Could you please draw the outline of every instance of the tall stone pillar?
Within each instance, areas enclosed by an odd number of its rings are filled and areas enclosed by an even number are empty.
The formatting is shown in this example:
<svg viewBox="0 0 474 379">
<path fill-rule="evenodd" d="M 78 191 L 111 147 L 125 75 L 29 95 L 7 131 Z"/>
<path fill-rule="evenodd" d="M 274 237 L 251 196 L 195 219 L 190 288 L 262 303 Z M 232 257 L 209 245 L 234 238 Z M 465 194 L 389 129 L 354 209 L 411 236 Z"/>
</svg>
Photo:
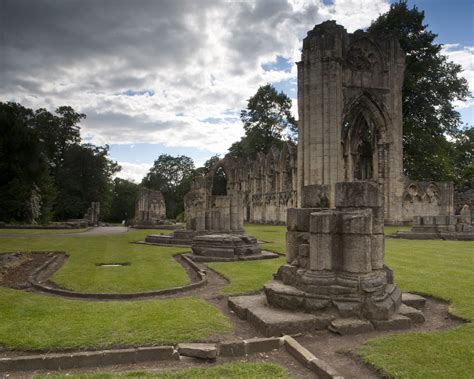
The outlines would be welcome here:
<svg viewBox="0 0 474 379">
<path fill-rule="evenodd" d="M 298 205 L 301 206 L 303 187 L 310 185 L 329 185 L 329 207 L 336 206 L 335 189 L 336 183 L 344 181 L 371 180 L 380 184 L 384 191 L 386 219 L 401 219 L 401 197 L 403 192 L 402 153 L 402 100 L 401 93 L 404 69 L 404 55 L 395 39 L 384 36 L 374 36 L 361 31 L 350 34 L 341 26 L 332 21 L 328 21 L 314 27 L 304 39 L 301 60 L 298 64 L 298 111 L 299 115 L 298 174 Z"/>
</svg>

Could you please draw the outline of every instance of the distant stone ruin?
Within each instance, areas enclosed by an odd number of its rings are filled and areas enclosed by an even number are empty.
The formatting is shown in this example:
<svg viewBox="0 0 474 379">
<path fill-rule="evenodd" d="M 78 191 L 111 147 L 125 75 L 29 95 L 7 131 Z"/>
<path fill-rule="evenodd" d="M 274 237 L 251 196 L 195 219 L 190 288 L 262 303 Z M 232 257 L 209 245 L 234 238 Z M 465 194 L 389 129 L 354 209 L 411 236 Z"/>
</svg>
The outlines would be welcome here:
<svg viewBox="0 0 474 379">
<path fill-rule="evenodd" d="M 163 195 L 160 191 L 148 189 L 149 188 L 140 188 L 138 197 L 135 204 L 135 210 L 134 225 L 141 226 L 154 226 L 160 224 L 166 217 L 166 207 Z"/>
<path fill-rule="evenodd" d="M 353 334 L 375 330 L 407 329 L 415 322 L 424 322 L 422 311 L 402 304 L 402 293 L 395 284 L 392 271 L 384 264 L 384 218 L 391 223 L 404 223 L 410 212 L 402 209 L 404 199 L 412 205 L 412 210 L 418 212 L 415 202 L 426 202 L 430 208 L 422 208 L 427 212 L 441 213 L 452 211 L 452 186 L 432 183 L 411 183 L 403 176 L 402 157 L 402 101 L 401 92 L 405 62 L 403 53 L 396 39 L 385 36 L 374 37 L 361 31 L 349 34 L 332 20 L 316 26 L 303 41 L 302 59 L 298 64 L 298 91 L 299 125 L 297 203 L 299 207 L 287 210 L 287 264 L 280 267 L 273 280 L 264 286 L 265 295 L 243 296 L 229 299 L 229 306 L 242 318 L 246 318 L 266 334 L 295 333 L 327 328 L 339 334 Z"/>
<path fill-rule="evenodd" d="M 470 240 L 474 241 L 474 226 L 472 223 L 472 211 L 469 205 L 465 204 L 461 210 L 459 215 L 449 216 L 419 216 L 414 218 L 411 231 L 398 231 L 393 237 L 397 238 L 414 239 L 432 239 L 455 240 Z"/>
<path fill-rule="evenodd" d="M 83 219 L 85 220 L 88 226 L 94 226 L 98 225 L 100 218 L 100 202 L 92 202 L 90 207 L 87 210 L 85 214 Z"/>
<path fill-rule="evenodd" d="M 154 234 L 146 237 L 145 242 L 154 244 L 175 245 L 191 245 L 193 253 L 192 258 L 199 261 L 262 259 L 278 257 L 272 253 L 263 253 L 258 245 L 257 240 L 253 237 L 245 235 L 243 224 L 244 220 L 243 213 L 243 194 L 241 189 L 231 185 L 232 181 L 228 174 L 228 168 L 224 160 L 212 169 L 210 173 L 203 177 L 197 177 L 193 179 L 190 191 L 186 194 L 184 199 L 186 218 L 186 229 L 176 231 L 171 235 L 160 235 Z"/>
<path fill-rule="evenodd" d="M 341 26 L 332 21 L 327 21 L 315 27 L 304 40 L 301 60 L 298 64 L 298 147 L 288 142 L 281 151 L 274 148 L 266 155 L 260 154 L 254 162 L 242 162 L 226 156 L 223 160 L 229 180 L 229 188 L 241 190 L 243 197 L 243 215 L 245 221 L 253 223 L 285 223 L 287 208 L 301 206 L 302 190 L 307 185 L 327 185 L 329 205 L 335 206 L 335 184 L 344 181 L 372 180 L 380 184 L 384 197 L 384 216 L 387 224 L 410 224 L 414 216 L 453 215 L 453 183 L 412 181 L 403 174 L 402 119 L 402 89 L 405 62 L 404 55 L 397 41 L 387 36 L 374 37 L 361 31 L 350 34 Z"/>
</svg>

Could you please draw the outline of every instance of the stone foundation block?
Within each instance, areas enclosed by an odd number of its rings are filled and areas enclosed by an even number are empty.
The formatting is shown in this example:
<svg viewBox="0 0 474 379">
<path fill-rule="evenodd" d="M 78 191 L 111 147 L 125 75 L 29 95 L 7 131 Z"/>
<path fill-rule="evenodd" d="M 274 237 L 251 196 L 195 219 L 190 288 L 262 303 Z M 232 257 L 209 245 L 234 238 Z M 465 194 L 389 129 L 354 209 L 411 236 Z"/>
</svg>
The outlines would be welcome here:
<svg viewBox="0 0 474 379">
<path fill-rule="evenodd" d="M 177 345 L 177 348 L 180 355 L 197 358 L 204 359 L 216 359 L 217 355 L 217 349 L 215 344 L 197 343 L 182 343 Z"/>
<path fill-rule="evenodd" d="M 411 328 L 412 324 L 411 319 L 407 317 L 400 314 L 394 314 L 387 320 L 373 320 L 372 322 L 377 330 L 381 331 L 396 330 L 402 330 Z"/>
<path fill-rule="evenodd" d="M 343 270 L 347 272 L 360 273 L 367 273 L 371 272 L 371 241 L 368 235 L 355 235 L 344 235 L 343 243 L 344 247 L 343 254 Z"/>
<path fill-rule="evenodd" d="M 310 266 L 311 270 L 321 271 L 324 270 L 331 270 L 334 264 L 333 259 L 333 254 L 334 246 L 333 236 L 329 234 L 311 234 L 310 241 Z"/>
<path fill-rule="evenodd" d="M 373 325 L 368 321 L 356 318 L 345 318 L 343 319 L 337 319 L 331 322 L 329 329 L 331 331 L 337 333 L 341 335 L 353 335 L 357 334 L 366 333 L 373 331 L 374 329 Z"/>
<path fill-rule="evenodd" d="M 342 182 L 336 183 L 335 194 L 335 202 L 336 208 L 358 208 L 377 207 L 381 205 L 381 198 L 379 194 L 378 184 L 374 182 L 364 181 L 358 182 Z"/>
<path fill-rule="evenodd" d="M 252 307 L 258 306 L 262 306 L 266 301 L 265 296 L 261 295 L 255 295 L 251 296 L 247 296 L 231 297 L 228 300 L 228 305 L 236 314 L 239 318 L 243 319 L 247 319 L 247 310 Z"/>
<path fill-rule="evenodd" d="M 308 232 L 310 225 L 310 214 L 316 212 L 323 210 L 320 208 L 289 208 L 287 211 L 287 230 L 290 231 Z"/>
<path fill-rule="evenodd" d="M 403 293 L 401 299 L 402 303 L 410 307 L 412 307 L 418 309 L 422 309 L 424 308 L 426 303 L 426 299 L 423 297 L 419 295 L 408 293 Z"/>
<path fill-rule="evenodd" d="M 419 310 L 415 308 L 408 306 L 404 304 L 401 304 L 398 311 L 398 314 L 410 318 L 413 323 L 421 323 L 425 322 L 425 318 L 422 311 Z"/>
<path fill-rule="evenodd" d="M 329 208 L 329 200 L 328 196 L 329 192 L 329 185 L 306 185 L 308 186 L 303 186 L 301 192 L 301 196 L 302 208 Z"/>
<path fill-rule="evenodd" d="M 221 342 L 218 347 L 219 355 L 219 356 L 228 357 L 244 356 L 246 353 L 246 349 L 245 342 L 243 341 L 237 340 L 235 341 Z"/>
<path fill-rule="evenodd" d="M 344 234 L 360 234 L 365 235 L 372 234 L 372 213 L 370 209 L 360 209 L 362 210 L 351 211 L 345 212 L 340 214 L 340 225 L 338 225 L 339 229 L 337 232 Z"/>
</svg>

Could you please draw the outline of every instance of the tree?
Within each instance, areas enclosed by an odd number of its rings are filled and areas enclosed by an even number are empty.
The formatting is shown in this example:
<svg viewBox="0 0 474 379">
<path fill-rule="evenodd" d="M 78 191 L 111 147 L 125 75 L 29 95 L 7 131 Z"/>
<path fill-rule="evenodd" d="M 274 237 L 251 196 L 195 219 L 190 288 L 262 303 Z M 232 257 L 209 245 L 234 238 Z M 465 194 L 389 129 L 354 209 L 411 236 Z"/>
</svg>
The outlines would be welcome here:
<svg viewBox="0 0 474 379">
<path fill-rule="evenodd" d="M 33 117 L 33 111 L 15 103 L 0 103 L 0 220 L 7 222 L 19 221 L 24 222 L 47 222 L 51 214 L 50 210 L 54 192 L 54 188 L 48 172 L 47 160 L 38 141 L 38 133 L 29 126 Z"/>
<path fill-rule="evenodd" d="M 184 202 L 183 204 L 184 195 L 189 191 L 192 178 L 195 174 L 194 163 L 191 158 L 182 155 L 174 157 L 167 154 L 161 154 L 155 162 L 153 166 L 142 181 L 144 187 L 161 191 L 165 199 L 167 215 L 168 218 L 176 218 L 176 216 L 184 211 Z"/>
<path fill-rule="evenodd" d="M 32 121 L 32 126 L 37 132 L 39 139 L 43 146 L 43 149 L 48 159 L 51 173 L 55 178 L 64 158 L 64 155 L 68 147 L 74 144 L 78 144 L 81 142 L 79 122 L 86 117 L 86 115 L 75 112 L 73 108 L 69 106 L 61 106 L 55 110 L 56 116 L 45 109 L 41 108 L 35 111 Z"/>
<path fill-rule="evenodd" d="M 139 191 L 139 185 L 127 180 L 119 178 L 115 178 L 113 182 L 112 199 L 108 219 L 112 222 L 120 222 L 123 220 L 129 220 L 134 217 L 135 207 L 135 203 L 137 199 Z"/>
<path fill-rule="evenodd" d="M 437 35 L 426 29 L 427 25 L 423 25 L 424 13 L 415 6 L 409 10 L 406 0 L 402 0 L 397 3 L 391 4 L 390 10 L 375 20 L 369 28 L 369 32 L 375 35 L 384 34 L 391 34 L 397 37 L 406 56 L 406 67 L 402 93 L 403 97 L 403 129 L 404 163 L 405 172 L 410 178 L 420 180 L 455 180 L 453 144 L 448 140 L 457 137 L 461 130 L 461 124 L 460 114 L 454 109 L 453 100 L 465 100 L 469 95 L 467 81 L 459 75 L 462 70 L 461 66 L 448 61 L 446 56 L 441 54 L 442 45 L 434 43 Z"/>
<path fill-rule="evenodd" d="M 229 150 L 230 155 L 237 157 L 254 158 L 260 152 L 266 154 L 272 146 L 281 147 L 285 138 L 290 139 L 296 135 L 297 129 L 296 121 L 291 113 L 291 100 L 287 95 L 282 92 L 278 92 L 271 84 L 267 84 L 258 88 L 256 95 L 248 99 L 247 108 L 241 111 L 241 119 L 244 125 L 245 135 L 241 140 L 233 144 Z"/>
<path fill-rule="evenodd" d="M 110 206 L 112 191 L 112 176 L 121 169 L 116 162 L 107 159 L 109 146 L 100 147 L 89 144 L 77 145 L 79 144 L 73 144 L 66 149 L 63 161 L 59 168 L 57 177 L 58 193 L 54 210 L 57 217 L 61 220 L 71 218 L 81 218 L 87 210 L 91 202 L 98 201 L 101 203 L 101 216 L 107 216 Z"/>
<path fill-rule="evenodd" d="M 197 168 L 194 175 L 197 176 L 204 175 L 208 174 L 211 170 L 220 160 L 220 155 L 216 154 L 207 160 L 202 167 Z"/>
<path fill-rule="evenodd" d="M 474 127 L 464 128 L 457 136 L 453 143 L 454 145 L 453 151 L 454 159 L 454 172 L 457 174 L 454 180 L 457 188 L 461 189 L 474 188 Z"/>
</svg>

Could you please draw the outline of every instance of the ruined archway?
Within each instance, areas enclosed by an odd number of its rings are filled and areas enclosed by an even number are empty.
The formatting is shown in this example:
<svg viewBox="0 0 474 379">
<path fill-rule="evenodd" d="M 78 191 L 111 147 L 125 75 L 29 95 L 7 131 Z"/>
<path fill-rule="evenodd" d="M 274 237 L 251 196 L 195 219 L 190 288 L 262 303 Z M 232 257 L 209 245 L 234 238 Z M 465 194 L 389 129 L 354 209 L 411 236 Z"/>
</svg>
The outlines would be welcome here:
<svg viewBox="0 0 474 379">
<path fill-rule="evenodd" d="M 344 177 L 346 181 L 361 180 L 368 180 L 381 181 L 385 176 L 385 163 L 383 158 L 386 153 L 387 144 L 386 129 L 387 131 L 386 119 L 380 109 L 373 101 L 370 97 L 364 94 L 349 105 L 344 117 L 341 132 L 341 140 L 343 147 Z"/>
<path fill-rule="evenodd" d="M 214 173 L 212 180 L 212 195 L 215 196 L 227 196 L 227 192 L 228 180 L 227 175 L 223 167 L 219 166 L 220 167 L 217 167 Z"/>
</svg>

